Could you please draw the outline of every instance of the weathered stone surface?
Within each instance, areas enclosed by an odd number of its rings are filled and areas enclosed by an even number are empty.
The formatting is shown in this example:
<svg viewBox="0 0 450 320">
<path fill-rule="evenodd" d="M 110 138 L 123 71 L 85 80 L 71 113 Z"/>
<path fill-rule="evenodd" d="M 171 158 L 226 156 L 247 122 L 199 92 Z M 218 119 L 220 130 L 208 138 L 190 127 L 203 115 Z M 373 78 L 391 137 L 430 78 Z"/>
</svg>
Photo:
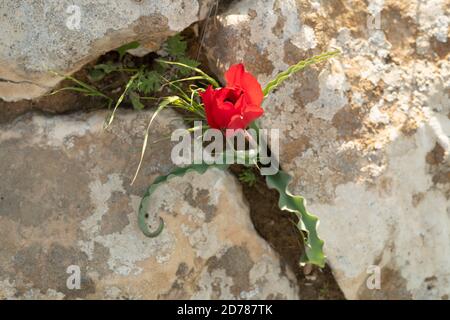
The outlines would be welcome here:
<svg viewBox="0 0 450 320">
<path fill-rule="evenodd" d="M 338 48 L 343 52 L 340 57 L 295 75 L 268 98 L 263 105 L 266 112 L 262 119 L 262 126 L 281 129 L 281 165 L 295 176 L 292 189 L 308 198 L 311 210 L 322 218 L 319 230 L 326 243 L 325 249 L 336 277 L 347 298 L 447 298 L 450 294 L 450 176 L 450 107 L 449 2 L 441 0 L 429 1 L 366 1 L 260 0 L 238 2 L 211 24 L 206 37 L 205 46 L 211 67 L 220 75 L 233 63 L 242 62 L 263 84 L 293 63 L 323 51 Z M 366 285 L 372 265 L 381 267 L 381 290 L 369 290 Z"/>
<path fill-rule="evenodd" d="M 139 177 L 133 186 L 129 185 L 139 157 L 143 134 L 151 112 L 120 112 L 109 131 L 101 131 L 106 112 L 95 113 L 50 117 L 29 114 L 10 124 L 0 126 L 0 224 L 0 299 L 57 299 L 62 298 L 149 299 L 195 299 L 298 298 L 298 289 L 292 274 L 281 262 L 266 242 L 257 235 L 249 218 L 249 209 L 243 198 L 240 187 L 231 174 L 213 169 L 201 176 L 190 173 L 182 178 L 176 178 L 161 187 L 154 195 L 148 223 L 156 222 L 158 214 L 164 218 L 166 227 L 157 238 L 146 238 L 137 227 L 137 208 L 145 188 L 158 174 L 167 172 L 172 166 L 170 159 L 171 144 L 166 141 L 156 145 L 152 144 Z M 176 114 L 167 113 L 159 117 L 153 128 L 151 140 L 167 136 L 175 126 L 182 126 L 174 120 Z M 70 290 L 66 285 L 68 277 L 67 268 L 72 265 L 79 266 L 81 273 L 81 289 Z"/>
<path fill-rule="evenodd" d="M 210 0 L 164 0 L 160 1 L 146 0 L 122 0 L 94 1 L 82 0 L 74 2 L 69 0 L 59 1 L 42 0 L 24 1 L 5 0 L 0 3 L 0 71 L 0 98 L 9 101 L 34 98 L 40 96 L 55 86 L 61 79 L 50 72 L 55 71 L 61 74 L 71 74 L 87 63 L 104 53 L 129 42 L 137 40 L 146 43 L 146 49 L 155 51 L 168 36 L 184 29 L 194 22 L 203 19 L 208 11 Z"/>
</svg>

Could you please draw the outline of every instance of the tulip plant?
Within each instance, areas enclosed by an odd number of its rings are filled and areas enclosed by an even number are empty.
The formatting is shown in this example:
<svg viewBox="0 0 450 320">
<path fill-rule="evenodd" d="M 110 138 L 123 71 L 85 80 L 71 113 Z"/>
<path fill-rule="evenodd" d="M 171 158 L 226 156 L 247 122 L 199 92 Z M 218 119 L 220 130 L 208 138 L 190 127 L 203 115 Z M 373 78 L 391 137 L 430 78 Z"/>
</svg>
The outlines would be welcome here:
<svg viewBox="0 0 450 320">
<path fill-rule="evenodd" d="M 71 76 L 62 76 L 76 85 L 56 90 L 52 94 L 68 90 L 103 99 L 112 111 L 105 123 L 105 129 L 113 122 L 115 112 L 124 100 L 128 99 L 137 111 L 146 107 L 141 101 L 157 99 L 159 103 L 147 126 L 139 164 L 132 182 L 135 181 L 144 158 L 151 125 L 161 110 L 171 106 L 191 113 L 193 119 L 202 121 L 200 128 L 193 127 L 190 131 L 212 129 L 225 132 L 225 136 L 234 131 L 243 131 L 247 138 L 252 141 L 249 131 L 259 132 L 258 118 L 265 114 L 261 104 L 270 93 L 293 74 L 313 64 L 324 61 L 339 54 L 338 51 L 327 52 L 299 62 L 280 73 L 263 88 L 252 74 L 246 71 L 243 64 L 234 64 L 223 74 L 227 84 L 223 87 L 213 78 L 198 68 L 199 63 L 185 56 L 187 45 L 180 35 L 174 35 L 163 45 L 169 59 L 164 60 L 156 59 L 155 68 L 141 67 L 129 67 L 123 61 L 126 51 L 140 45 L 136 42 L 118 48 L 119 63 L 97 64 L 88 75 L 91 82 L 101 81 L 104 77 L 115 72 L 132 74 L 128 79 L 123 92 L 115 102 L 113 98 L 97 89 L 94 85 L 85 83 Z M 304 264 L 308 263 L 323 267 L 325 263 L 325 256 L 323 252 L 323 242 L 317 234 L 318 218 L 307 211 L 304 198 L 290 193 L 287 188 L 292 177 L 280 168 L 273 174 L 264 174 L 262 165 L 264 156 L 258 148 L 255 153 L 250 150 L 233 150 L 233 158 L 244 160 L 245 166 L 256 166 L 265 177 L 268 187 L 278 190 L 279 195 L 278 208 L 295 214 L 298 220 L 294 222 L 303 238 L 304 250 L 300 263 Z M 148 187 L 140 203 L 138 215 L 138 224 L 143 233 L 149 237 L 157 237 L 164 229 L 164 221 L 160 217 L 160 224 L 154 232 L 147 223 L 149 203 L 152 195 L 159 186 L 170 178 L 182 176 L 191 170 L 202 175 L 210 166 L 226 170 L 229 164 L 207 162 L 203 160 L 199 163 L 195 163 L 174 169 L 166 175 L 159 176 Z M 169 88 L 170 96 L 156 98 L 147 95 L 151 93 L 166 92 Z M 245 179 L 250 182 L 255 178 L 247 175 Z M 259 144 L 267 145 L 267 141 L 259 141 Z M 229 156 L 228 151 L 223 153 L 224 158 Z M 173 76 L 187 76 L 179 79 Z"/>
<path fill-rule="evenodd" d="M 263 88 L 252 74 L 246 71 L 243 64 L 232 65 L 224 75 L 226 83 L 222 88 L 217 81 L 197 67 L 174 61 L 159 60 L 159 63 L 170 65 L 189 70 L 195 75 L 189 77 L 168 82 L 168 86 L 172 89 L 174 94 L 161 99 L 158 107 L 148 125 L 138 170 L 142 162 L 148 139 L 148 135 L 151 124 L 160 111 L 168 107 L 174 107 L 190 112 L 198 119 L 203 120 L 204 128 L 211 128 L 223 131 L 252 129 L 259 131 L 259 125 L 257 119 L 263 115 L 264 111 L 261 107 L 265 97 L 293 74 L 313 64 L 320 62 L 337 55 L 339 51 L 331 51 L 299 62 L 280 73 Z M 303 264 L 308 263 L 323 267 L 325 263 L 325 256 L 323 252 L 323 242 L 317 234 L 318 218 L 306 210 L 304 197 L 291 194 L 288 190 L 288 185 L 291 179 L 290 175 L 280 169 L 276 174 L 265 176 L 268 187 L 278 190 L 279 196 L 278 204 L 281 209 L 295 214 L 299 220 L 295 224 L 303 238 L 304 250 L 300 263 Z M 149 186 L 141 201 L 138 216 L 139 227 L 146 236 L 153 237 L 158 236 L 163 229 L 164 223 L 160 217 L 160 224 L 156 231 L 150 230 L 147 220 L 148 216 L 147 210 L 151 201 L 151 196 L 161 184 L 174 177 L 179 177 L 190 171 L 202 174 L 211 166 L 225 170 L 229 166 L 225 164 L 210 164 L 203 162 L 175 168 L 166 175 L 157 177 Z M 247 153 L 247 166 L 256 166 L 259 170 L 258 161 L 258 154 Z M 188 86 L 181 86 L 187 81 L 193 83 Z"/>
</svg>

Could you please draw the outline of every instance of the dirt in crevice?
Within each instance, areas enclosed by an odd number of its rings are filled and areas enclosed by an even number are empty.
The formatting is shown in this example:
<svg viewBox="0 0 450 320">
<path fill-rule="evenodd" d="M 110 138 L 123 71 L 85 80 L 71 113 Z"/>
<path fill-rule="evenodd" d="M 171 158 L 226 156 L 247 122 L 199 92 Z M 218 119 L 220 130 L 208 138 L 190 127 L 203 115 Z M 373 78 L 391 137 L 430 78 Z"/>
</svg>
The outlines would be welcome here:
<svg viewBox="0 0 450 320">
<path fill-rule="evenodd" d="M 249 186 L 242 182 L 242 189 L 249 205 L 251 217 L 256 230 L 272 247 L 280 255 L 282 263 L 288 265 L 295 274 L 298 281 L 300 299 L 345 299 L 338 286 L 328 266 L 323 269 L 313 267 L 307 273 L 298 263 L 303 250 L 299 232 L 291 221 L 295 216 L 278 208 L 278 193 L 274 190 L 269 190 L 264 179 L 255 168 L 257 179 L 255 186 Z M 105 108 L 107 105 L 104 99 L 86 96 L 72 91 L 63 91 L 53 95 L 47 95 L 37 99 L 14 102 L 6 102 L 0 99 L 0 124 L 10 122 L 21 115 L 32 111 L 36 111 L 46 114 L 66 114 L 74 112 L 83 112 Z M 208 67 L 205 56 L 201 54 L 199 39 L 203 29 L 203 23 L 193 25 L 182 33 L 188 43 L 188 56 L 201 62 L 200 68 L 213 75 Z M 120 96 L 128 80 L 122 73 L 114 73 L 94 84 L 99 90 L 115 100 Z M 118 61 L 118 53 L 112 51 L 90 63 L 74 74 L 73 77 L 91 85 L 88 75 L 89 71 L 94 65 L 108 61 Z M 124 57 L 136 66 L 151 64 L 157 55 L 152 53 L 140 58 L 128 54 Z M 231 168 L 232 173 L 238 177 L 244 167 L 236 165 Z M 55 90 L 74 85 L 70 80 L 64 80 Z M 126 98 L 119 108 L 133 108 Z M 152 102 L 143 102 L 148 108 L 152 107 Z"/>
<path fill-rule="evenodd" d="M 28 112 L 35 111 L 47 114 L 64 114 L 76 111 L 85 111 L 102 108 L 104 107 L 104 101 L 98 98 L 85 96 L 75 92 L 69 91 L 65 91 L 54 95 L 47 95 L 31 100 L 22 100 L 15 102 L 6 102 L 0 98 L 0 124 L 7 123 Z M 85 80 L 87 67 L 73 75 L 78 79 Z M 67 87 L 74 84 L 66 80 L 61 82 L 56 89 Z"/>
<path fill-rule="evenodd" d="M 22 100 L 15 102 L 6 102 L 0 98 L 0 124 L 10 122 L 22 115 L 28 112 L 36 111 L 40 113 L 52 115 L 55 114 L 67 114 L 81 111 L 85 112 L 94 110 L 107 108 L 107 101 L 99 97 L 88 96 L 69 90 L 64 90 L 54 94 L 49 94 L 64 88 L 70 87 L 76 85 L 70 80 L 63 80 L 55 88 L 45 95 L 35 99 L 29 100 Z M 111 51 L 87 64 L 81 69 L 72 75 L 72 77 L 94 87 L 106 95 L 112 98 L 114 102 L 118 99 L 125 87 L 129 78 L 124 73 L 114 72 L 106 76 L 100 81 L 90 81 L 89 76 L 89 71 L 96 65 L 109 62 L 114 63 L 119 63 L 119 54 L 115 51 Z M 205 56 L 201 54 L 199 37 L 203 31 L 204 23 L 195 23 L 181 33 L 188 43 L 186 55 L 201 62 L 201 68 L 206 72 L 212 74 L 207 64 Z M 155 58 L 160 57 L 155 53 L 150 53 L 142 57 L 125 54 L 122 63 L 128 67 L 132 66 L 136 67 L 153 64 Z M 132 105 L 126 97 L 125 100 L 121 103 L 120 108 L 132 109 Z M 140 101 L 147 107 L 151 107 L 155 104 L 151 101 Z M 218 10 L 224 10 L 221 5 Z M 216 9 L 212 9 L 214 14 Z"/>
<path fill-rule="evenodd" d="M 67 87 L 72 87 L 76 84 L 70 80 L 64 80 L 50 92 L 38 98 L 31 100 L 22 100 L 15 102 L 6 102 L 0 98 L 0 123 L 7 123 L 28 112 L 36 111 L 46 114 L 67 114 L 81 111 L 85 112 L 98 109 L 103 109 L 107 107 L 107 101 L 103 98 L 84 95 L 70 90 L 64 90 L 51 95 L 51 93 Z M 118 63 L 119 59 L 119 54 L 115 51 L 111 51 L 84 66 L 82 69 L 72 75 L 72 77 L 94 87 L 106 95 L 112 98 L 115 103 L 123 91 L 129 78 L 122 73 L 116 72 L 110 74 L 100 81 L 96 82 L 89 81 L 89 72 L 95 65 L 110 62 Z M 141 58 L 126 54 L 124 58 L 124 64 L 129 64 L 139 66 L 152 63 L 156 56 L 153 52 Z M 125 100 L 121 107 L 127 108 L 131 108 L 129 101 Z"/>
</svg>

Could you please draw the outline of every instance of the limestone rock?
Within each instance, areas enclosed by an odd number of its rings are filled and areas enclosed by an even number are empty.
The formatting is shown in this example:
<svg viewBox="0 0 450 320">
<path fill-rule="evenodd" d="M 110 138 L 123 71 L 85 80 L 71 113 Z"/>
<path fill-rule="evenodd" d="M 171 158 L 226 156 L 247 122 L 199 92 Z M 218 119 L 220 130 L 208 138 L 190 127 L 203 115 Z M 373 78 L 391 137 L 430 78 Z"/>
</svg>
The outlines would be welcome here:
<svg viewBox="0 0 450 320">
<path fill-rule="evenodd" d="M 109 130 L 103 132 L 102 128 L 107 112 L 50 117 L 29 114 L 10 124 L 0 126 L 0 231 L 2 236 L 0 255 L 0 299 L 71 299 L 75 298 L 132 299 L 232 299 L 299 298 L 295 278 L 265 241 L 258 236 L 250 220 L 248 207 L 243 198 L 240 186 L 230 173 L 212 169 L 201 176 L 191 173 L 182 178 L 174 178 L 154 193 L 149 211 L 149 223 L 154 222 L 159 214 L 165 221 L 165 229 L 157 238 L 146 238 L 137 227 L 137 208 L 146 187 L 158 174 L 165 173 L 173 166 L 170 160 L 171 143 L 150 144 L 139 178 L 134 185 L 129 186 L 139 157 L 145 126 L 152 112 L 120 112 Z M 182 125 L 173 119 L 179 115 L 164 112 L 155 123 L 150 140 L 155 141 L 170 134 L 173 129 Z M 76 274 L 81 274 L 80 289 L 76 289 Z"/>
<path fill-rule="evenodd" d="M 168 36 L 184 29 L 194 22 L 203 19 L 208 11 L 211 0 L 164 0 L 160 1 L 146 0 L 128 0 L 96 1 L 82 0 L 75 2 L 67 0 L 59 1 L 44 0 L 22 1 L 6 0 L 0 2 L 0 28 L 2 32 L 0 36 L 0 98 L 9 101 L 36 98 L 53 88 L 62 79 L 49 72 L 53 71 L 62 74 L 71 74 L 99 56 L 124 44 L 137 40 L 146 44 L 146 49 L 155 51 Z"/>
<path fill-rule="evenodd" d="M 295 176 L 290 189 L 307 197 L 310 210 L 321 217 L 319 232 L 326 242 L 325 251 L 336 278 L 347 298 L 401 298 L 448 298 L 450 294 L 450 159 L 450 104 L 449 1 L 352 0 L 332 1 L 301 0 L 295 1 L 260 0 L 237 2 L 209 25 L 204 46 L 212 69 L 221 74 L 233 63 L 242 62 L 264 84 L 279 72 L 300 60 L 333 48 L 343 51 L 340 57 L 291 77 L 263 103 L 265 114 L 261 120 L 263 127 L 281 129 L 281 165 Z M 373 265 L 378 266 L 381 273 L 381 289 L 365 285 L 378 270 Z"/>
</svg>

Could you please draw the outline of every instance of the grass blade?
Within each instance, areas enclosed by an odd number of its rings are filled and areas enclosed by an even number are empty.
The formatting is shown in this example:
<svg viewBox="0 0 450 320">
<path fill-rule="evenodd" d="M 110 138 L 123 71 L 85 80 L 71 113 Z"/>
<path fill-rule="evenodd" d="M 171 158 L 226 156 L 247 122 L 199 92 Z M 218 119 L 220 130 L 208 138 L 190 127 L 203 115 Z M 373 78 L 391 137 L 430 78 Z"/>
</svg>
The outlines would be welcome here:
<svg viewBox="0 0 450 320">
<path fill-rule="evenodd" d="M 162 63 L 171 65 L 175 65 L 183 67 L 194 71 L 203 76 L 205 80 L 206 80 L 210 83 L 215 87 L 219 87 L 219 85 L 217 81 L 198 68 L 187 65 L 180 62 L 174 62 L 160 59 L 156 59 L 156 61 Z"/>
<path fill-rule="evenodd" d="M 140 73 L 137 73 L 131 77 L 126 86 L 123 92 L 119 98 L 116 102 L 115 106 L 112 112 L 109 117 L 109 118 L 105 124 L 104 129 L 108 128 L 111 124 L 113 120 L 117 109 L 122 102 L 126 94 L 133 83 L 139 74 Z"/>
<path fill-rule="evenodd" d="M 341 53 L 338 49 L 334 51 L 328 52 L 300 61 L 296 64 L 291 66 L 287 69 L 285 71 L 281 72 L 272 80 L 264 87 L 263 92 L 264 96 L 267 96 L 269 92 L 273 90 L 293 74 L 304 69 L 309 66 L 326 60 L 336 56 Z"/>
<path fill-rule="evenodd" d="M 161 110 L 180 99 L 181 101 L 181 98 L 177 96 L 172 96 L 164 98 L 164 99 L 159 105 L 157 109 L 152 116 L 147 126 L 144 138 L 144 140 L 141 152 L 140 160 L 136 171 L 131 183 L 132 186 L 134 183 L 140 170 L 144 157 L 148 142 L 149 130 L 154 120 Z"/>
</svg>

